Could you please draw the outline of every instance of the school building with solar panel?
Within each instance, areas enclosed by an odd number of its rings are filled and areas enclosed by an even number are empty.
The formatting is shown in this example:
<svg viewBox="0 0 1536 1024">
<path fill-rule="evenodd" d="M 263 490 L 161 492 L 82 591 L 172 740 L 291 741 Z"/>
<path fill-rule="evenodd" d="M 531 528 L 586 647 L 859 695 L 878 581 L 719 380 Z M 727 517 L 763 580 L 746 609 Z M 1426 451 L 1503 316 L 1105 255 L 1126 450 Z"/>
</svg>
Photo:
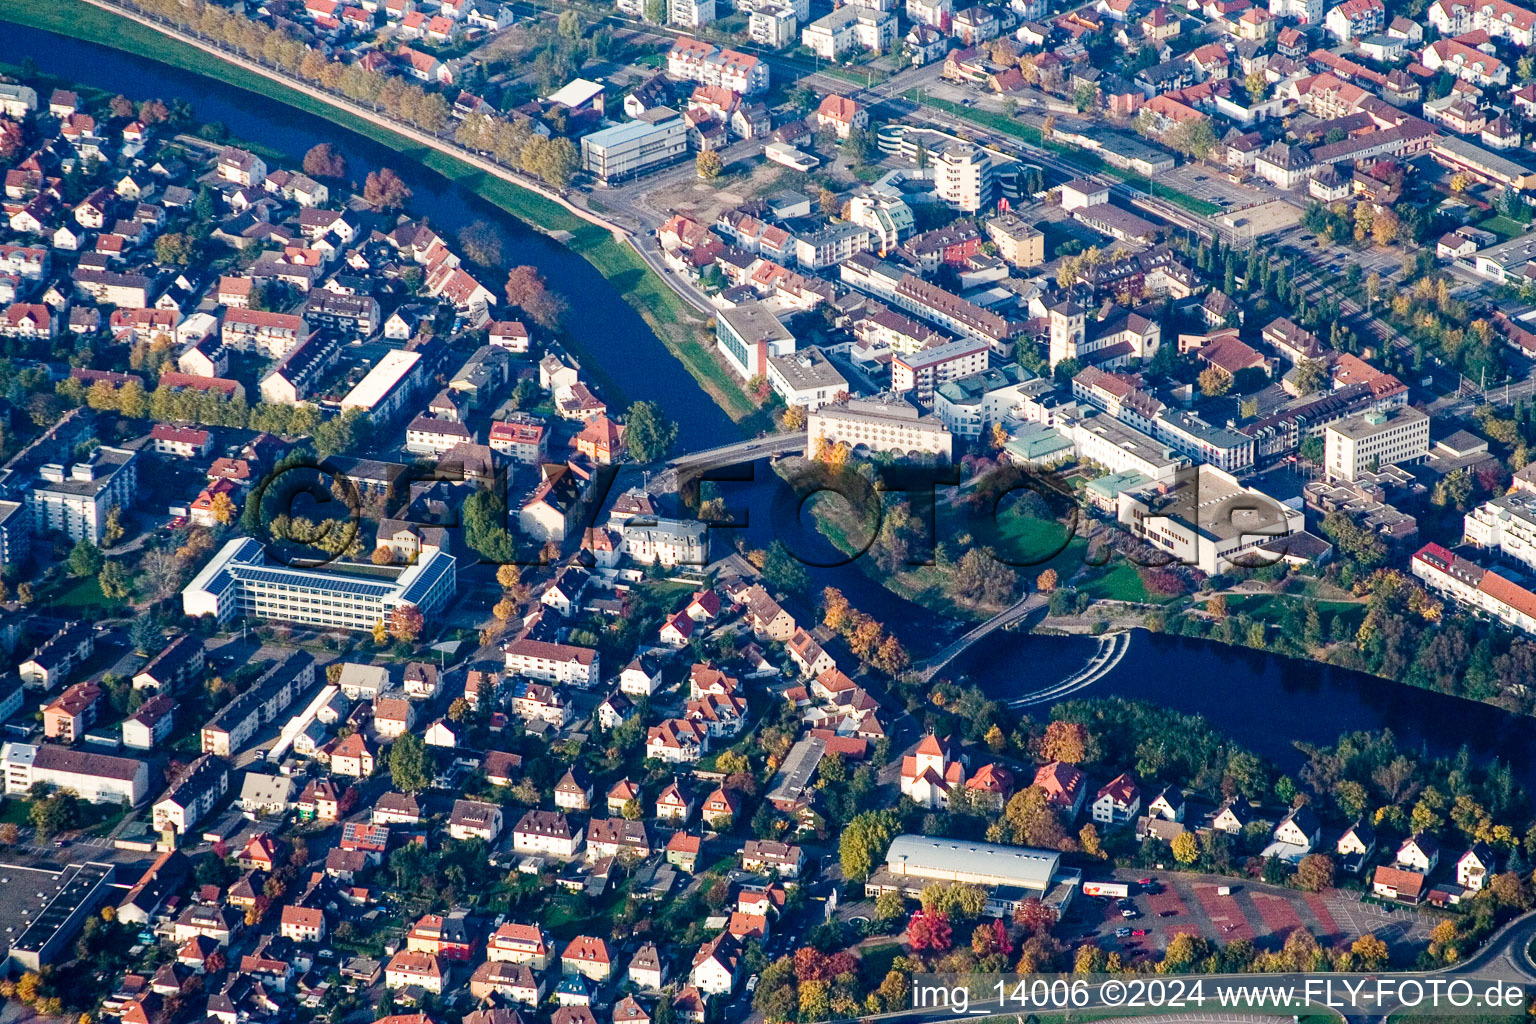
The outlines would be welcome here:
<svg viewBox="0 0 1536 1024">
<path fill-rule="evenodd" d="M 262 544 L 246 537 L 229 541 L 182 592 L 184 613 L 193 618 L 212 614 L 221 625 L 238 616 L 273 619 L 332 629 L 371 630 L 381 620 L 387 621 L 397 608 L 414 605 L 428 620 L 448 603 L 456 591 L 456 560 L 441 549 L 425 546 L 416 562 L 395 574 L 389 567 L 354 567 L 334 564 L 313 568 L 298 568 L 271 563 Z"/>
</svg>

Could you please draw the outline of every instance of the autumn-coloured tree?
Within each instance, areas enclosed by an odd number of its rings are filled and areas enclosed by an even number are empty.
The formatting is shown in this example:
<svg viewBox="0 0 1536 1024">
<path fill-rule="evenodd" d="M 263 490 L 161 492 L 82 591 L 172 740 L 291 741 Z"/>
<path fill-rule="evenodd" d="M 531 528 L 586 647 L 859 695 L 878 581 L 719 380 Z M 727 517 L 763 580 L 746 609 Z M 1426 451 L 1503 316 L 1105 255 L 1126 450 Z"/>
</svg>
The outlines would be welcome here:
<svg viewBox="0 0 1536 1024">
<path fill-rule="evenodd" d="M 370 559 L 373 564 L 382 566 L 392 564 L 394 560 L 394 553 L 392 548 L 388 545 L 380 545 L 374 549 Z"/>
<path fill-rule="evenodd" d="M 1038 592 L 1048 594 L 1054 592 L 1059 584 L 1059 576 L 1055 569 L 1046 568 L 1036 577 L 1036 588 Z"/>
<path fill-rule="evenodd" d="M 724 163 L 718 152 L 711 150 L 700 151 L 696 158 L 696 173 L 701 179 L 712 180 L 719 177 L 724 169 Z"/>
<path fill-rule="evenodd" d="M 499 566 L 496 573 L 497 582 L 504 589 L 509 590 L 518 586 L 521 581 L 521 570 L 519 566 L 510 563 Z"/>
<path fill-rule="evenodd" d="M 1379 970 L 1386 966 L 1391 953 L 1385 941 L 1373 934 L 1366 934 L 1356 939 L 1350 948 L 1356 959 L 1357 969 L 1368 971 Z"/>
<path fill-rule="evenodd" d="M 133 101 L 124 95 L 118 94 L 109 101 L 108 107 L 112 118 L 131 119 L 136 116 L 136 109 Z"/>
<path fill-rule="evenodd" d="M 383 619 L 377 620 L 371 631 L 372 638 L 376 646 L 385 646 L 388 642 L 389 634 L 388 627 Z"/>
<path fill-rule="evenodd" d="M 1334 865 L 1331 857 L 1321 853 L 1314 853 L 1301 858 L 1297 866 L 1295 880 L 1298 887 L 1311 892 L 1319 892 L 1332 886 L 1334 877 Z"/>
<path fill-rule="evenodd" d="M 564 299 L 549 291 L 545 280 L 536 268 L 521 264 L 510 271 L 505 286 L 505 294 L 509 303 L 523 309 L 535 322 L 548 329 L 557 329 L 567 309 Z"/>
<path fill-rule="evenodd" d="M 304 156 L 302 166 L 305 173 L 313 177 L 338 179 L 344 178 L 347 172 L 347 163 L 344 156 L 331 144 L 323 142 L 311 147 Z"/>
<path fill-rule="evenodd" d="M 823 592 L 823 622 L 828 628 L 841 633 L 847 624 L 850 608 L 849 602 L 839 589 L 832 587 L 826 587 Z"/>
<path fill-rule="evenodd" d="M 392 613 L 389 631 L 391 636 L 408 643 L 415 643 L 420 637 L 424 627 L 424 616 L 420 609 L 412 605 L 402 605 Z"/>
<path fill-rule="evenodd" d="M 1085 726 L 1079 723 L 1058 720 L 1049 723 L 1040 744 L 1040 754 L 1046 761 L 1059 761 L 1073 765 L 1082 764 L 1087 758 L 1088 733 Z"/>
<path fill-rule="evenodd" d="M 784 431 L 797 431 L 803 429 L 806 425 L 806 416 L 805 407 L 798 405 L 789 405 L 780 417 L 780 425 Z"/>
<path fill-rule="evenodd" d="M 906 939 L 911 948 L 918 951 L 931 950 L 937 953 L 947 952 L 952 946 L 952 931 L 947 915 L 942 912 L 930 913 L 920 909 L 913 913 L 906 931 Z"/>
<path fill-rule="evenodd" d="M 150 126 L 162 123 L 169 119 L 170 115 L 169 107 L 160 99 L 149 99 L 140 104 L 137 113 L 137 119 L 146 126 Z"/>
<path fill-rule="evenodd" d="M 1184 831 L 1176 835 L 1170 845 L 1177 862 L 1186 865 L 1192 864 L 1199 856 L 1199 844 L 1193 832 Z"/>
<path fill-rule="evenodd" d="M 1030 897 L 1018 904 L 1014 913 L 1014 921 L 1032 935 L 1039 935 L 1049 931 L 1055 924 L 1057 920 L 1056 912 L 1045 905 L 1038 897 Z"/>
<path fill-rule="evenodd" d="M 383 168 L 378 171 L 369 173 L 365 179 L 363 197 L 366 203 L 378 210 L 397 210 L 403 208 L 412 195 L 412 191 L 396 173 L 388 168 Z"/>
<path fill-rule="evenodd" d="M 503 622 L 509 621 L 516 613 L 517 607 L 515 603 L 509 599 L 503 598 L 497 602 L 493 609 L 493 615 L 499 620 Z"/>
<path fill-rule="evenodd" d="M 215 521 L 221 525 L 228 526 L 233 524 L 237 515 L 237 509 L 228 494 L 221 492 L 214 497 L 211 503 L 210 511 Z"/>
<path fill-rule="evenodd" d="M 1095 857 L 1102 857 L 1104 853 L 1100 836 L 1097 827 L 1090 821 L 1084 825 L 1079 832 L 1079 842 L 1085 854 Z"/>
</svg>

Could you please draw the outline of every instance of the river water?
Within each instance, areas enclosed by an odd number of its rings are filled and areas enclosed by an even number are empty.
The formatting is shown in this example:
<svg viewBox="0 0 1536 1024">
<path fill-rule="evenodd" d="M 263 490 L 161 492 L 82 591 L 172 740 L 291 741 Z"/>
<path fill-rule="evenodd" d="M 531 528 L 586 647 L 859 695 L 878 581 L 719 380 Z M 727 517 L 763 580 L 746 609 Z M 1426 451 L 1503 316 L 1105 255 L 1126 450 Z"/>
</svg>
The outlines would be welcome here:
<svg viewBox="0 0 1536 1024">
<path fill-rule="evenodd" d="M 201 76 L 88 42 L 6 23 L 0 33 L 0 61 L 18 64 L 30 56 L 43 72 L 136 99 L 183 97 L 201 122 L 222 121 L 237 136 L 288 155 L 296 167 L 307 148 L 326 140 L 345 154 L 354 181 L 386 164 L 403 177 L 415 193 L 410 208 L 449 235 L 476 219 L 497 223 L 508 237 L 507 262 L 534 264 L 572 304 L 569 333 L 629 400 L 658 400 L 679 424 L 682 449 L 703 449 L 741 434 L 608 281 L 581 257 L 447 179 L 374 142 L 317 117 Z M 1204 715 L 1236 741 L 1292 771 L 1302 760 L 1292 742 L 1330 743 L 1343 731 L 1390 727 L 1411 746 L 1436 755 L 1452 753 L 1465 741 L 1480 760 L 1500 756 L 1536 789 L 1536 741 L 1531 720 L 1485 705 L 1340 670 L 1204 641 L 1136 633 L 1128 654 L 1110 673 L 1073 696 L 1126 696 Z M 1083 665 L 1096 649 L 1096 640 L 998 633 L 957 660 L 948 674 L 975 682 L 994 698 L 1007 699 L 1067 677 Z M 815 587 L 836 586 L 858 607 L 891 626 L 917 658 L 938 648 L 967 628 L 887 591 L 852 564 L 809 566 Z M 762 462 L 754 464 L 755 483 L 729 488 L 751 516 L 743 533 L 750 546 L 763 547 L 785 529 L 770 513 L 773 471 Z M 797 546 L 823 564 L 839 561 L 830 545 L 802 532 Z"/>
<path fill-rule="evenodd" d="M 0 61 L 18 66 L 29 56 L 42 72 L 136 100 L 181 98 L 190 104 L 199 122 L 223 122 L 235 136 L 286 155 L 296 169 L 309 147 L 328 141 L 347 157 L 349 178 L 360 183 L 369 171 L 387 166 L 404 178 L 414 193 L 408 212 L 425 217 L 449 239 L 465 225 L 481 219 L 498 225 L 506 236 L 505 259 L 508 265 L 531 264 L 571 303 L 567 332 L 627 401 L 650 400 L 662 403 L 679 426 L 680 450 L 705 448 L 737 439 L 742 433 L 666 348 L 615 287 L 582 257 L 429 168 L 397 156 L 392 149 L 321 118 L 197 74 L 89 42 L 0 21 Z M 487 282 L 499 291 L 500 281 Z"/>
</svg>

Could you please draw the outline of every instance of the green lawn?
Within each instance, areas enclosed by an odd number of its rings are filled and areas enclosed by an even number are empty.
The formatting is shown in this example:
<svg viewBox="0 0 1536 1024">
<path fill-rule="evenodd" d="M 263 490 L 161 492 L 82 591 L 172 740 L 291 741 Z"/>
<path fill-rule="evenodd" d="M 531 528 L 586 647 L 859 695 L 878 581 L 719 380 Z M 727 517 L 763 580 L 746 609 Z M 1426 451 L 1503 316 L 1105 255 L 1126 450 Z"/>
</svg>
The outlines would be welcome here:
<svg viewBox="0 0 1536 1024">
<path fill-rule="evenodd" d="M 1282 620 L 1288 605 L 1300 605 L 1303 599 L 1287 595 L 1269 594 L 1252 594 L 1248 595 L 1228 595 L 1226 600 L 1229 613 L 1244 614 L 1257 621 L 1272 625 L 1279 624 Z M 1361 602 L 1320 600 L 1316 602 L 1319 613 L 1324 616 L 1342 615 L 1357 628 L 1366 611 L 1366 605 Z"/>
<path fill-rule="evenodd" d="M 1094 599 L 1134 602 L 1163 601 L 1171 598 L 1149 595 L 1135 566 L 1122 560 L 1118 560 L 1103 575 L 1086 582 L 1080 589 Z"/>
<path fill-rule="evenodd" d="M 1478 227 L 1498 234 L 1507 240 L 1524 233 L 1527 226 L 1507 216 L 1495 215 L 1481 222 Z"/>
<path fill-rule="evenodd" d="M 73 610 L 81 612 L 92 611 L 104 612 L 116 607 L 116 603 L 108 601 L 102 592 L 97 577 L 67 578 L 54 588 L 44 592 L 43 602 L 62 610 Z"/>
<path fill-rule="evenodd" d="M 198 73 L 312 113 L 376 141 L 466 187 L 521 220 L 550 231 L 569 233 L 566 243 L 601 272 L 650 325 L 664 343 L 730 417 L 751 431 L 764 429 L 768 418 L 747 396 L 701 340 L 703 322 L 629 246 L 550 199 L 481 170 L 430 147 L 420 145 L 323 101 L 320 97 L 285 86 L 132 21 L 76 0 L 7 0 L 0 8 L 0 20 L 6 20 L 117 48 Z M 574 345 L 578 356 L 587 355 Z"/>
</svg>

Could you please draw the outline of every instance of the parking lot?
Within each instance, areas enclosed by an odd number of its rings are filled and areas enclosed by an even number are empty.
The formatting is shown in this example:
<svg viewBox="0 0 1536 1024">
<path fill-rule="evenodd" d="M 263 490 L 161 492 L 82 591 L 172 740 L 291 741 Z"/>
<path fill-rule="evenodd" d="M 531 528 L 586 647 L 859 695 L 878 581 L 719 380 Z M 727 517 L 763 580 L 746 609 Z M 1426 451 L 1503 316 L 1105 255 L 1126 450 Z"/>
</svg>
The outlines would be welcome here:
<svg viewBox="0 0 1536 1024">
<path fill-rule="evenodd" d="M 1280 949 L 1288 935 L 1299 928 L 1310 933 L 1325 947 L 1346 946 L 1365 933 L 1377 934 L 1398 954 L 1409 958 L 1425 945 L 1434 920 L 1409 908 L 1386 908 L 1360 902 L 1356 894 L 1339 890 L 1316 894 L 1240 880 L 1159 872 L 1121 872 L 1114 880 L 1129 883 L 1136 917 L 1126 918 L 1115 899 L 1078 896 L 1063 923 L 1062 934 L 1071 939 L 1093 937 L 1103 948 L 1121 951 L 1122 956 L 1159 955 L 1176 934 L 1195 934 L 1220 945 L 1244 938 L 1267 950 Z M 1135 884 L 1136 878 L 1153 878 L 1151 892 Z M 1125 927 L 1145 934 L 1117 937 L 1116 932 Z"/>
<path fill-rule="evenodd" d="M 1232 209 L 1256 205 L 1272 198 L 1270 194 L 1258 189 L 1232 182 L 1225 174 L 1207 166 L 1196 164 L 1183 164 L 1155 175 L 1158 182 L 1189 196 L 1220 205 L 1223 201 Z"/>
</svg>

